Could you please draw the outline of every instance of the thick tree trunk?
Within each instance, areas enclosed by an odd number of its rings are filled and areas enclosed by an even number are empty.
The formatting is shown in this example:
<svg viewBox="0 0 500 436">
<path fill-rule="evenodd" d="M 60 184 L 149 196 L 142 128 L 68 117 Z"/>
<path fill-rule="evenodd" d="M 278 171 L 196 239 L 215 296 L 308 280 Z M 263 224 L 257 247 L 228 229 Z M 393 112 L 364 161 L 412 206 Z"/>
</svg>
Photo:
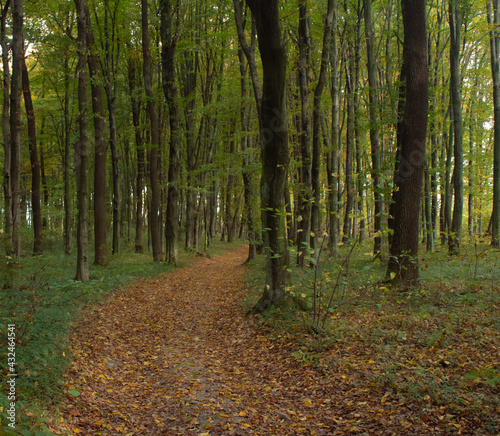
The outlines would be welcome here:
<svg viewBox="0 0 500 436">
<path fill-rule="evenodd" d="M 283 304 L 285 300 L 285 286 L 287 282 L 287 274 L 286 269 L 288 265 L 287 238 L 286 239 L 284 193 L 288 171 L 289 160 L 286 106 L 286 50 L 282 39 L 279 15 L 279 0 L 246 0 L 255 19 L 263 70 L 263 87 L 260 132 L 262 169 L 261 188 L 261 205 L 265 252 L 267 257 L 266 268 L 266 283 L 262 297 L 253 310 L 254 313 L 261 313 L 271 306 Z"/>
<path fill-rule="evenodd" d="M 21 244 L 20 231 L 21 221 L 20 198 L 20 188 L 21 132 L 22 127 L 21 122 L 22 78 L 22 67 L 24 63 L 23 13 L 23 0 L 17 0 L 12 3 L 12 69 L 10 103 L 10 171 L 12 207 L 12 252 L 16 257 L 20 257 Z"/>
<path fill-rule="evenodd" d="M 82 281 L 89 281 L 89 249 L 88 232 L 89 210 L 89 145 L 87 87 L 88 79 L 86 67 L 87 61 L 87 27 L 86 14 L 87 6 L 85 0 L 74 0 L 76 5 L 78 28 L 78 63 L 77 67 L 78 87 L 79 131 L 79 137 L 75 147 L 75 167 L 77 175 L 77 206 L 78 210 L 77 239 L 77 260 L 75 280 Z"/>
<path fill-rule="evenodd" d="M 149 212 L 151 243 L 153 254 L 153 259 L 158 262 L 161 258 L 161 239 L 159 210 L 160 206 L 159 163 L 160 131 L 157 104 L 153 93 L 152 82 L 152 63 L 150 51 L 150 45 L 148 11 L 148 0 L 142 0 L 142 38 L 143 60 L 143 71 L 144 87 L 147 100 L 147 112 L 150 124 L 151 144 L 151 148 L 149 154 L 149 165 L 151 197 Z"/>
<path fill-rule="evenodd" d="M 490 26 L 490 42 L 491 64 L 493 83 L 494 122 L 494 145 L 493 168 L 493 208 L 491 221 L 492 227 L 492 247 L 500 248 L 500 68 L 499 64 L 500 44 L 500 36 L 498 31 L 498 27 L 500 22 L 499 13 L 499 0 L 487 0 L 488 18 L 488 23 Z"/>
<path fill-rule="evenodd" d="M 463 214 L 463 137 L 461 92 L 460 67 L 461 25 L 461 19 L 460 4 L 454 0 L 450 0 L 449 7 L 450 31 L 450 88 L 451 102 L 452 106 L 454 139 L 453 148 L 454 167 L 453 174 L 454 200 L 453 215 L 448 243 L 450 253 L 456 255 L 459 253 Z"/>
<path fill-rule="evenodd" d="M 32 205 L 32 214 L 34 237 L 33 254 L 41 254 L 43 250 L 42 220 L 41 207 L 41 191 L 40 168 L 38 157 L 36 137 L 36 132 L 35 113 L 32 98 L 27 67 L 25 62 L 23 62 L 22 69 L 23 92 L 27 117 L 29 149 L 30 153 L 31 172 L 32 180 L 32 197 L 31 201 Z"/>
<path fill-rule="evenodd" d="M 428 104 L 428 81 L 425 0 L 402 0 L 402 6 L 404 33 L 403 64 L 401 78 L 402 93 L 404 97 L 404 108 L 403 117 L 398 124 L 398 158 L 394 181 L 393 202 L 390 212 L 393 234 L 390 247 L 390 257 L 387 271 L 388 275 L 394 274 L 394 279 L 405 288 L 414 286 L 418 280 L 419 213 L 425 155 L 425 147 L 427 128 Z"/>
</svg>

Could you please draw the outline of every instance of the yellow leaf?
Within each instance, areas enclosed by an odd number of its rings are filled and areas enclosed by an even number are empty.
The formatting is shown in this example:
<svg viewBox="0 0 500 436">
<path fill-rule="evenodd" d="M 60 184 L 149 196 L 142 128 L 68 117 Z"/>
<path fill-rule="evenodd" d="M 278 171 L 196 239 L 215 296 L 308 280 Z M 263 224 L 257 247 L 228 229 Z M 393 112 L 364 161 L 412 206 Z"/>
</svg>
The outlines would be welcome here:
<svg viewBox="0 0 500 436">
<path fill-rule="evenodd" d="M 304 399 L 304 406 L 308 407 L 312 407 L 312 405 L 313 405 L 311 400 L 309 399 Z"/>
<path fill-rule="evenodd" d="M 390 275 L 390 279 L 393 280 L 395 278 L 396 274 L 397 273 L 391 272 Z"/>
<path fill-rule="evenodd" d="M 314 238 L 315 237 L 315 233 L 314 232 L 310 232 L 310 236 Z"/>
<path fill-rule="evenodd" d="M 371 359 L 366 363 L 370 364 L 374 364 L 377 363 L 373 360 Z"/>
</svg>

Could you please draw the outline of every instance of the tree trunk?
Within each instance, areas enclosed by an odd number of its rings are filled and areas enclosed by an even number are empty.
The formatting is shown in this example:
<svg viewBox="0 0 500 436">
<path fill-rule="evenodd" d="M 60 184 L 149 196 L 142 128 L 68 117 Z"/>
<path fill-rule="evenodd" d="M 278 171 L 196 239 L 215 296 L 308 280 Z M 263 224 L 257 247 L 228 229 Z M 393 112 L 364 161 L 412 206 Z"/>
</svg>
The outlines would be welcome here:
<svg viewBox="0 0 500 436">
<path fill-rule="evenodd" d="M 491 221 L 492 223 L 492 247 L 500 248 L 500 69 L 499 65 L 500 43 L 500 36 L 498 31 L 498 27 L 500 22 L 499 15 L 499 0 L 487 0 L 488 18 L 488 23 L 490 26 L 490 42 L 491 66 L 493 81 L 494 124 L 494 145 L 493 168 L 493 208 Z"/>
<path fill-rule="evenodd" d="M 135 206 L 135 253 L 143 253 L 144 249 L 142 240 L 143 226 L 143 191 L 144 187 L 143 182 L 145 175 L 145 157 L 143 141 L 140 128 L 140 102 L 138 97 L 137 80 L 138 70 L 137 61 L 131 56 L 128 60 L 128 75 L 132 114 L 132 122 L 134 129 L 137 163 L 136 187 Z"/>
<path fill-rule="evenodd" d="M 162 53 L 162 66 L 163 90 L 169 112 L 170 134 L 168 183 L 166 225 L 165 233 L 166 263 L 177 264 L 178 260 L 178 240 L 179 224 L 178 185 L 180 177 L 180 161 L 181 139 L 182 133 L 180 119 L 178 95 L 176 80 L 175 53 L 181 32 L 180 23 L 180 0 L 177 1 L 173 12 L 170 0 L 160 0 Z M 174 19 L 177 21 L 174 29 Z"/>
<path fill-rule="evenodd" d="M 403 63 L 401 75 L 401 82 L 404 108 L 403 117 L 398 123 L 398 158 L 394 182 L 393 201 L 390 212 L 393 233 L 390 246 L 390 256 L 387 273 L 390 276 L 394 274 L 394 279 L 405 288 L 413 287 L 418 281 L 419 212 L 425 155 L 425 146 L 427 127 L 428 105 L 428 81 L 425 0 L 402 0 L 402 8 L 404 31 Z"/>
<path fill-rule="evenodd" d="M 266 265 L 266 283 L 262 297 L 253 310 L 254 313 L 261 313 L 270 307 L 283 304 L 285 300 L 285 286 L 287 282 L 287 273 L 288 259 L 285 217 L 284 191 L 288 172 L 289 158 L 286 107 L 286 50 L 282 39 L 279 15 L 279 0 L 246 0 L 256 22 L 259 50 L 261 55 L 263 71 L 263 87 L 260 130 L 262 171 L 261 184 L 261 203 L 264 246 L 267 258 Z"/>
<path fill-rule="evenodd" d="M 64 232 L 63 237 L 65 254 L 70 256 L 72 249 L 71 241 L 72 225 L 72 201 L 70 189 L 71 179 L 71 133 L 70 110 L 70 91 L 69 89 L 71 77 L 70 78 L 71 73 L 69 69 L 69 54 L 66 50 L 64 63 L 65 65 L 64 90 L 64 156 L 63 160 L 64 196 L 64 222 L 63 226 Z"/>
<path fill-rule="evenodd" d="M 32 205 L 32 214 L 34 237 L 33 254 L 41 254 L 43 250 L 42 219 L 41 208 L 41 191 L 40 166 L 38 158 L 36 136 L 36 132 L 35 113 L 32 98 L 27 67 L 25 62 L 23 62 L 22 69 L 23 92 L 27 117 L 29 149 L 30 153 L 31 172 L 32 180 L 32 197 L 31 201 Z"/>
<path fill-rule="evenodd" d="M 369 107 L 370 129 L 371 158 L 372 162 L 371 175 L 373 183 L 374 199 L 374 246 L 373 253 L 376 258 L 381 257 L 383 248 L 383 225 L 382 221 L 384 213 L 384 201 L 382 193 L 383 188 L 381 180 L 382 171 L 381 164 L 380 138 L 379 129 L 380 122 L 378 115 L 379 106 L 378 93 L 377 67 L 375 54 L 374 41 L 374 35 L 371 16 L 371 0 L 363 0 L 367 54 L 367 64 L 369 91 Z"/>
<path fill-rule="evenodd" d="M 2 52 L 2 67 L 3 72 L 2 79 L 3 93 L 2 116 L 2 136 L 4 152 L 3 173 L 4 204 L 5 216 L 4 228 L 7 235 L 12 235 L 12 196 L 11 173 L 11 159 L 10 136 L 9 101 L 10 89 L 10 74 L 9 53 L 6 30 L 7 16 L 11 1 L 7 0 L 1 11 L 1 26 L 0 41 Z M 11 252 L 10 242 L 7 247 L 7 253 Z"/>
<path fill-rule="evenodd" d="M 329 236 L 328 245 L 331 255 L 336 254 L 339 241 L 339 213 L 338 200 L 339 194 L 338 190 L 339 168 L 338 164 L 339 160 L 340 136 L 340 123 L 339 116 L 340 112 L 339 101 L 339 96 L 340 92 L 339 87 L 338 60 L 337 35 L 337 10 L 335 5 L 334 15 L 332 23 L 332 45 L 330 67 L 332 72 L 331 79 L 330 91 L 332 103 L 331 114 L 332 124 L 331 143 L 328 149 L 326 157 L 328 192 L 328 211 L 329 219 L 328 232 Z M 324 130 L 324 135 L 327 135 L 327 130 L 325 125 Z"/>
<path fill-rule="evenodd" d="M 11 151 L 10 172 L 12 203 L 12 252 L 15 257 L 19 257 L 21 248 L 20 229 L 21 222 L 20 199 L 20 187 L 21 131 L 22 127 L 21 122 L 22 68 L 24 61 L 23 20 L 23 0 L 17 0 L 12 3 L 12 69 L 10 103 L 10 145 Z"/>
<path fill-rule="evenodd" d="M 458 255 L 461 241 L 461 234 L 463 211 L 463 146 L 462 123 L 462 114 L 460 68 L 461 23 L 461 19 L 460 4 L 454 0 L 450 0 L 449 7 L 450 31 L 450 90 L 453 119 L 454 143 L 453 147 L 454 167 L 453 174 L 454 200 L 453 215 L 448 243 L 450 254 Z"/>
<path fill-rule="evenodd" d="M 343 227 L 343 242 L 348 241 L 352 235 L 352 215 L 354 203 L 353 163 L 353 156 L 355 128 L 354 91 L 354 56 L 352 42 L 348 42 L 348 52 L 346 58 L 346 88 L 347 110 L 347 124 L 345 154 L 345 188 L 346 192 L 345 211 Z"/>
<path fill-rule="evenodd" d="M 115 13 L 112 12 L 113 21 L 111 33 L 109 27 L 109 0 L 105 0 L 104 5 L 105 18 L 104 23 L 104 58 L 101 66 L 104 78 L 104 88 L 106 93 L 108 109 L 109 135 L 109 143 L 111 151 L 112 163 L 113 198 L 112 205 L 113 227 L 112 254 L 118 254 L 120 245 L 121 225 L 120 211 L 121 203 L 121 177 L 119 169 L 119 157 L 117 138 L 116 115 L 117 85 L 117 70 L 119 62 L 120 52 L 120 47 L 119 40 L 116 36 L 116 24 L 114 19 Z"/>
<path fill-rule="evenodd" d="M 87 42 L 89 50 L 87 59 L 91 89 L 94 132 L 94 146 L 95 150 L 94 161 L 94 237 L 95 244 L 94 249 L 94 265 L 108 265 L 107 252 L 106 198 L 106 164 L 107 146 L 105 136 L 106 131 L 105 120 L 105 113 L 103 95 L 103 88 L 101 84 L 101 78 L 99 74 L 99 59 L 97 55 L 97 50 L 90 22 L 90 14 L 88 9 L 86 9 L 87 36 Z"/>
<path fill-rule="evenodd" d="M 89 281 L 89 250 L 88 231 L 89 209 L 89 145 L 87 87 L 88 79 L 86 67 L 87 61 L 87 27 L 86 14 L 87 6 L 85 0 L 74 0 L 76 5 L 78 29 L 78 63 L 77 67 L 78 87 L 79 131 L 79 137 L 75 147 L 75 168 L 77 175 L 77 206 L 78 210 L 77 239 L 77 263 L 75 280 L 82 281 Z"/>
<path fill-rule="evenodd" d="M 320 72 L 314 92 L 313 106 L 312 135 L 312 165 L 311 174 L 314 202 L 312 206 L 311 217 L 311 228 L 314 235 L 311 240 L 312 246 L 315 250 L 319 250 L 319 245 L 318 240 L 321 233 L 321 207 L 320 209 L 321 195 L 320 170 L 321 170 L 321 139 L 322 121 L 324 124 L 324 117 L 321 110 L 321 100 L 326 81 L 332 34 L 332 25 L 334 18 L 335 0 L 328 0 L 327 11 L 324 20 L 323 43 L 321 58 Z"/>
<path fill-rule="evenodd" d="M 299 55 L 297 70 L 300 95 L 300 120 L 299 143 L 300 155 L 301 159 L 299 171 L 299 178 L 300 186 L 298 202 L 299 214 L 298 221 L 297 244 L 298 251 L 297 262 L 299 266 L 303 266 L 305 257 L 308 252 L 310 244 L 311 222 L 312 189 L 311 168 L 311 135 L 309 93 L 309 57 L 310 45 L 308 23 L 307 0 L 299 0 L 299 7 L 298 41 Z"/>
<path fill-rule="evenodd" d="M 151 197 L 149 212 L 151 243 L 153 255 L 153 259 L 158 262 L 161 258 L 161 239 L 159 211 L 160 206 L 159 163 L 160 131 L 157 104 L 153 93 L 152 82 L 152 63 L 150 51 L 150 45 L 148 11 L 148 0 L 142 0 L 142 38 L 143 60 L 143 73 L 144 87 L 147 100 L 147 113 L 150 125 L 151 144 L 151 148 L 149 152 L 149 165 Z"/>
</svg>

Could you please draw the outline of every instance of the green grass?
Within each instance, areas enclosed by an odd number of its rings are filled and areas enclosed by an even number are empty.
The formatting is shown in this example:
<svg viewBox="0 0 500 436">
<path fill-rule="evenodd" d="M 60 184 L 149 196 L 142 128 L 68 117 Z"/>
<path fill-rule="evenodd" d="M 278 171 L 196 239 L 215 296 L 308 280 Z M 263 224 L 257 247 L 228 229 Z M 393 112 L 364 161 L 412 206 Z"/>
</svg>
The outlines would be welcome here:
<svg viewBox="0 0 500 436">
<path fill-rule="evenodd" d="M 7 326 L 14 323 L 16 335 L 16 395 L 17 410 L 16 427 L 25 435 L 48 434 L 47 416 L 57 416 L 57 408 L 66 393 L 64 386 L 64 375 L 71 361 L 71 356 L 68 350 L 70 332 L 88 304 L 104 301 L 110 294 L 142 278 L 155 276 L 170 271 L 174 268 L 162 262 L 153 262 L 151 254 L 136 254 L 125 248 L 122 254 L 109 256 L 109 266 L 90 266 L 90 281 L 84 283 L 73 280 L 76 269 L 75 254 L 68 256 L 48 252 L 40 256 L 25 256 L 18 262 L 5 256 L 0 256 L 0 328 L 1 334 L 0 353 L 4 374 L 7 370 Z M 0 392 L 0 434 L 7 427 L 6 412 L 9 403 L 4 383 Z M 208 252 L 212 256 L 220 254 L 229 248 L 228 244 L 214 241 Z M 180 250 L 179 267 L 186 265 L 197 253 Z"/>
</svg>

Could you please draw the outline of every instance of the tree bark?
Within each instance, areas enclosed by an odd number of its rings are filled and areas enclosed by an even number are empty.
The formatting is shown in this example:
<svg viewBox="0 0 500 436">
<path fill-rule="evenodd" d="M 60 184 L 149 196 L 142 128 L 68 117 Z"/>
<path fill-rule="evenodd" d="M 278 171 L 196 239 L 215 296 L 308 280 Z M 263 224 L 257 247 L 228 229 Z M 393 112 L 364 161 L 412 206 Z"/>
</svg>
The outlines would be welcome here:
<svg viewBox="0 0 500 436">
<path fill-rule="evenodd" d="M 1 28 L 0 39 L 0 43 L 2 51 L 2 67 L 3 72 L 2 79 L 3 98 L 2 111 L 2 136 L 4 152 L 3 173 L 4 205 L 5 213 L 4 230 L 7 235 L 11 235 L 12 231 L 12 196 L 11 173 L 10 129 L 9 106 L 10 84 L 10 76 L 9 53 L 6 30 L 7 16 L 10 5 L 10 0 L 7 0 L 1 11 L 1 20 L 0 24 Z M 7 253 L 10 253 L 10 241 L 7 248 Z"/>
<path fill-rule="evenodd" d="M 402 8 L 404 31 L 403 62 L 401 77 L 401 82 L 404 107 L 403 117 L 398 123 L 398 158 L 394 181 L 393 202 L 390 210 L 392 234 L 390 249 L 390 256 L 387 273 L 390 277 L 394 273 L 394 280 L 405 288 L 414 287 L 418 280 L 419 213 L 425 155 L 425 145 L 427 129 L 428 103 L 428 81 L 425 0 L 402 0 Z"/>
<path fill-rule="evenodd" d="M 87 87 L 88 77 L 86 68 L 87 60 L 87 27 L 86 14 L 87 6 L 85 0 L 74 0 L 76 6 L 78 31 L 78 62 L 77 66 L 78 88 L 79 132 L 79 137 L 75 147 L 75 167 L 77 175 L 77 203 L 78 213 L 77 236 L 77 263 L 75 280 L 80 281 L 89 281 L 89 252 L 88 229 L 89 207 L 89 145 Z"/>
<path fill-rule="evenodd" d="M 169 112 L 170 134 L 167 204 L 165 238 L 166 256 L 166 263 L 177 264 L 178 260 L 179 207 L 178 202 L 178 185 L 180 177 L 180 161 L 181 139 L 182 134 L 179 109 L 178 93 L 176 79 L 175 55 L 177 46 L 181 33 L 180 0 L 176 1 L 174 11 L 169 0 L 160 0 L 160 7 L 162 52 L 162 80 L 163 90 Z"/>
<path fill-rule="evenodd" d="M 64 145 L 63 168 L 64 190 L 64 212 L 63 235 L 64 249 L 66 255 L 70 255 L 72 250 L 71 238 L 72 228 L 72 215 L 71 180 L 71 126 L 69 110 L 70 112 L 70 81 L 69 54 L 66 50 L 64 63 L 65 67 L 64 82 Z"/>
<path fill-rule="evenodd" d="M 463 155 L 462 112 L 461 94 L 460 65 L 461 25 L 461 19 L 460 4 L 454 0 L 450 0 L 449 5 L 450 35 L 450 91 L 452 107 L 454 140 L 453 147 L 454 166 L 453 173 L 454 202 L 452 223 L 448 242 L 450 254 L 458 255 L 460 246 L 463 212 Z"/>
<path fill-rule="evenodd" d="M 143 195 L 145 171 L 145 157 L 143 141 L 140 128 L 140 102 L 137 95 L 137 80 L 138 70 L 137 61 L 131 56 L 128 60 L 128 75 L 132 116 L 132 122 L 134 129 L 134 133 L 136 149 L 137 165 L 135 205 L 135 253 L 143 253 L 144 249 L 142 240 L 143 226 Z"/>
<path fill-rule="evenodd" d="M 499 13 L 499 0 L 487 0 L 488 22 L 490 29 L 489 35 L 490 39 L 490 44 L 491 66 L 493 81 L 494 124 L 494 145 L 493 168 L 493 208 L 491 220 L 492 228 L 492 247 L 500 248 L 500 68 L 499 64 L 500 44 L 500 36 L 498 31 L 498 27 L 500 22 Z"/>
<path fill-rule="evenodd" d="M 21 248 L 20 229 L 21 216 L 20 205 L 20 187 L 21 131 L 22 127 L 21 122 L 22 68 L 24 61 L 23 13 L 23 0 L 17 0 L 12 3 L 12 68 L 10 102 L 10 171 L 12 207 L 12 235 L 11 233 L 12 252 L 15 257 L 19 257 Z"/>
<path fill-rule="evenodd" d="M 316 250 L 320 249 L 318 241 L 321 233 L 321 209 L 320 205 L 321 199 L 321 185 L 320 181 L 321 159 L 321 138 L 322 122 L 321 118 L 324 117 L 321 110 L 321 101 L 326 81 L 332 34 L 332 26 L 334 18 L 335 4 L 335 0 L 328 0 L 327 9 L 324 19 L 323 42 L 321 57 L 321 63 L 319 77 L 314 91 L 313 106 L 312 129 L 312 160 L 311 175 L 312 189 L 314 201 L 311 212 L 311 225 L 312 233 L 311 246 Z"/>
<path fill-rule="evenodd" d="M 378 115 L 379 106 L 378 93 L 377 67 L 374 44 L 374 35 L 371 14 L 371 0 L 363 0 L 367 54 L 367 64 L 369 91 L 369 107 L 371 158 L 372 162 L 371 175 L 373 183 L 374 201 L 374 246 L 373 253 L 376 258 L 381 257 L 383 248 L 383 229 L 384 201 L 382 192 L 383 188 L 381 181 L 382 170 L 381 165 L 380 137 L 379 130 L 380 121 Z"/>
<path fill-rule="evenodd" d="M 34 237 L 33 254 L 41 254 L 43 250 L 43 237 L 42 224 L 41 201 L 41 190 L 40 167 L 37 150 L 35 113 L 32 98 L 27 67 L 25 62 L 23 62 L 22 69 L 23 92 L 27 117 L 28 131 L 28 137 L 30 156 L 32 183 L 32 197 L 31 201 L 32 205 L 32 214 Z"/>
<path fill-rule="evenodd" d="M 158 262 L 161 258 L 161 238 L 159 213 L 160 205 L 159 164 L 160 131 L 157 104 L 153 93 L 152 82 L 152 63 L 150 51 L 149 21 L 148 18 L 148 0 L 142 0 L 142 38 L 143 60 L 143 73 L 144 87 L 147 100 L 147 112 L 150 124 L 151 146 L 149 153 L 149 165 L 151 196 L 151 203 L 149 209 L 149 214 L 151 241 L 153 255 L 153 259 Z"/>
<path fill-rule="evenodd" d="M 310 45 L 308 23 L 307 0 L 299 0 L 299 7 L 298 40 L 299 56 L 297 70 L 300 98 L 300 121 L 299 142 L 300 156 L 301 160 L 299 170 L 299 176 L 300 188 L 298 194 L 298 206 L 300 215 L 298 217 L 297 246 L 298 250 L 297 263 L 299 266 L 303 266 L 305 257 L 308 253 L 310 245 L 312 193 L 311 162 L 311 118 L 309 98 L 309 81 Z"/>
<path fill-rule="evenodd" d="M 266 266 L 266 283 L 262 297 L 253 309 L 253 313 L 261 313 L 270 307 L 283 304 L 286 298 L 285 289 L 287 278 L 288 255 L 285 222 L 285 214 L 284 193 L 288 171 L 289 160 L 286 106 L 286 50 L 282 39 L 279 15 L 279 0 L 247 0 L 256 23 L 259 48 L 263 70 L 263 86 L 260 131 L 262 169 L 261 186 L 261 205 L 265 252 L 267 257 Z"/>
<path fill-rule="evenodd" d="M 91 26 L 89 9 L 85 9 L 86 19 L 88 54 L 87 59 L 91 89 L 94 133 L 94 147 L 95 151 L 94 160 L 94 244 L 94 264 L 104 266 L 108 264 L 107 253 L 106 198 L 106 164 L 107 146 L 105 136 L 106 131 L 105 120 L 105 113 L 103 95 L 103 88 L 101 84 L 101 78 L 99 74 L 99 61 L 93 33 Z"/>
<path fill-rule="evenodd" d="M 339 170 L 340 129 L 339 80 L 338 63 L 337 30 L 337 8 L 336 5 L 332 25 L 332 45 L 330 67 L 332 72 L 331 77 L 330 91 L 332 103 L 331 112 L 332 128 L 331 139 L 331 143 L 326 155 L 327 176 L 328 190 L 328 211 L 329 219 L 328 232 L 329 236 L 328 245 L 330 254 L 336 254 L 339 241 L 339 209 L 338 205 L 339 189 L 338 190 Z M 324 131 L 324 135 L 327 135 L 327 130 L 325 125 Z"/>
</svg>

